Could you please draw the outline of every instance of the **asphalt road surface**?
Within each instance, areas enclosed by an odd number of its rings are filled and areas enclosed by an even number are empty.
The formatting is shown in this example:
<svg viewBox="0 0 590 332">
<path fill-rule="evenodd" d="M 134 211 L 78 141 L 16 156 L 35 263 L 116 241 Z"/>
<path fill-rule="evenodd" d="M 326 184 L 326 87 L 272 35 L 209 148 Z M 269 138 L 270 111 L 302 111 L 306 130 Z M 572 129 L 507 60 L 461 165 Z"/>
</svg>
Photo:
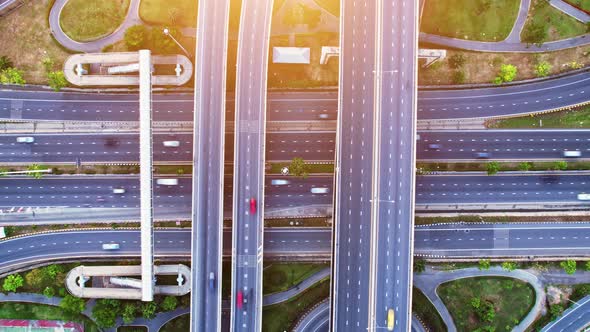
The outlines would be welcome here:
<svg viewBox="0 0 590 332">
<path fill-rule="evenodd" d="M 242 2 L 237 54 L 235 112 L 233 207 L 232 219 L 234 223 L 232 241 L 232 288 L 231 321 L 231 330 L 236 331 L 260 331 L 262 322 L 262 276 L 264 213 L 266 205 L 265 194 L 265 139 L 267 103 L 266 98 L 270 28 L 273 0 L 244 0 Z M 251 21 L 252 17 L 258 20 L 254 25 Z"/>
<path fill-rule="evenodd" d="M 139 214 L 139 180 L 137 176 L 47 176 L 39 180 L 28 177 L 8 178 L 0 178 L 0 222 L 43 221 L 43 213 L 32 216 L 32 212 L 25 208 L 58 207 L 64 208 L 61 215 L 63 222 L 72 222 L 84 217 L 79 215 L 68 215 L 68 210 L 75 209 L 90 211 L 96 209 L 103 212 L 94 212 L 99 219 L 106 210 L 113 213 L 105 213 L 105 217 L 116 218 L 118 212 L 123 220 L 133 220 L 128 213 Z M 527 175 L 497 175 L 493 176 L 479 175 L 418 176 L 416 182 L 416 204 L 420 206 L 444 204 L 539 203 L 578 203 L 577 194 L 590 191 L 590 175 Z M 333 176 L 311 176 L 306 179 L 292 177 L 268 176 L 265 180 L 265 209 L 292 208 L 311 205 L 332 205 L 332 193 L 312 194 L 311 189 L 315 187 L 324 188 L 332 188 Z M 166 186 L 154 184 L 154 208 L 156 218 L 164 216 L 176 219 L 190 219 L 191 201 L 191 177 L 179 177 L 179 186 Z M 231 211 L 232 191 L 230 177 L 224 180 L 225 211 Z M 272 185 L 271 179 L 286 179 L 290 182 L 286 185 Z M 123 188 L 127 191 L 123 194 L 113 194 L 113 188 Z"/>
<path fill-rule="evenodd" d="M 200 0 L 198 17 L 195 74 L 195 105 L 193 135 L 189 135 L 187 140 L 195 138 L 193 149 L 192 217 L 191 256 L 191 266 L 198 267 L 192 270 L 190 327 L 193 332 L 207 331 L 216 332 L 221 328 L 221 295 L 222 273 L 222 233 L 224 213 L 223 208 L 223 191 L 225 154 L 224 150 L 225 130 L 225 102 L 229 5 L 229 0 Z M 217 287 L 210 289 L 211 274 Z M 165 151 L 166 147 L 159 145 Z M 180 151 L 189 150 L 185 148 Z"/>
<path fill-rule="evenodd" d="M 418 2 L 414 0 L 384 1 L 379 12 L 382 32 L 380 39 L 381 47 L 378 56 L 381 60 L 380 77 L 381 92 L 378 104 L 379 117 L 377 121 L 379 140 L 376 159 L 378 167 L 375 179 L 376 190 L 373 202 L 375 210 L 372 224 L 374 228 L 372 262 L 372 290 L 370 288 L 369 331 L 382 329 L 388 325 L 388 310 L 393 309 L 395 318 L 394 331 L 409 331 L 411 327 L 412 264 L 415 178 L 416 112 L 417 82 L 418 22 Z"/>
<path fill-rule="evenodd" d="M 553 332 L 576 331 L 582 331 L 587 326 L 590 321 L 590 296 L 586 296 L 572 306 L 559 317 L 541 330 L 543 332 Z"/>
<path fill-rule="evenodd" d="M 534 83 L 480 89 L 454 90 L 420 90 L 418 96 L 418 119 L 468 118 L 523 113 L 558 108 L 588 101 L 590 75 L 589 71 L 577 74 Z M 138 121 L 138 96 L 131 94 L 110 94 L 56 93 L 44 91 L 15 90 L 17 91 L 0 91 L 0 118 L 23 119 L 106 121 Z M 268 121 L 291 120 L 309 120 L 318 119 L 318 114 L 327 113 L 335 116 L 338 107 L 337 100 L 337 92 L 293 92 L 285 93 L 273 92 L 268 94 Z M 154 121 L 193 121 L 193 98 L 191 94 L 155 94 L 153 102 L 154 112 Z M 233 95 L 229 94 L 226 106 L 228 122 L 233 120 L 234 104 Z"/>
<path fill-rule="evenodd" d="M 361 331 L 369 327 L 368 323 L 370 263 L 371 229 L 371 203 L 373 171 L 373 149 L 375 97 L 376 25 L 375 26 L 376 1 L 367 1 L 358 4 L 353 0 L 341 1 L 340 44 L 341 49 L 338 108 L 339 109 L 335 166 L 335 180 L 334 223 L 335 227 L 332 266 L 332 288 L 330 329 L 334 331 Z"/>
</svg>

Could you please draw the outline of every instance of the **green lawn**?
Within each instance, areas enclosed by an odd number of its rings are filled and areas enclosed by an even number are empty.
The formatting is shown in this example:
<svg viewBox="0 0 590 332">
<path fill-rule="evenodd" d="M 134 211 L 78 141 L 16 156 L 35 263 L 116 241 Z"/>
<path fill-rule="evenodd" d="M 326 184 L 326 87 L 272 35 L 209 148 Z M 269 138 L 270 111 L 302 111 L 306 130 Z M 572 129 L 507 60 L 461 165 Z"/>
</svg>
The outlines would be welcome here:
<svg viewBox="0 0 590 332">
<path fill-rule="evenodd" d="M 60 24 L 65 33 L 74 40 L 79 41 L 89 41 L 97 39 L 107 35 L 116 30 L 121 24 L 126 16 L 129 5 L 129 0 L 69 0 L 64 7 L 60 17 Z"/>
<path fill-rule="evenodd" d="M 198 7 L 198 2 L 194 0 L 176 0 L 172 1 L 168 0 L 142 0 L 140 4 L 139 14 L 143 21 L 150 24 L 168 26 L 191 27 L 196 27 Z"/>
<path fill-rule="evenodd" d="M 300 316 L 313 305 L 327 298 L 330 292 L 330 280 L 324 280 L 293 299 L 287 302 L 263 308 L 263 312 L 262 331 L 275 332 L 289 331 Z"/>
<path fill-rule="evenodd" d="M 487 162 L 474 162 L 472 163 L 418 163 L 416 166 L 424 171 L 454 171 L 458 172 L 475 171 L 487 171 Z M 555 162 L 529 162 L 531 165 L 529 171 L 550 171 L 555 170 L 555 164 L 558 160 L 557 157 Z M 582 161 L 567 161 L 567 170 L 590 170 L 590 163 Z M 499 162 L 499 171 L 518 171 L 520 162 Z"/>
<path fill-rule="evenodd" d="M 84 324 L 84 330 L 87 332 L 98 332 L 100 331 L 96 325 L 91 320 L 84 316 L 79 314 L 73 314 L 66 312 L 59 307 L 46 305 L 14 302 L 0 302 L 0 319 L 19 319 L 42 320 L 58 320 L 79 322 Z"/>
<path fill-rule="evenodd" d="M 313 274 L 326 267 L 328 265 L 318 264 L 271 264 L 263 269 L 263 294 L 267 294 L 284 291 L 298 284 Z"/>
<path fill-rule="evenodd" d="M 526 31 L 528 25 L 535 24 L 542 25 L 546 32 L 546 37 L 545 41 L 553 41 L 572 37 L 584 34 L 587 30 L 586 25 L 563 13 L 549 4 L 549 2 L 545 0 L 533 0 L 529 12 L 529 17 L 526 22 L 523 31 Z"/>
<path fill-rule="evenodd" d="M 306 164 L 308 168 L 310 174 L 317 173 L 334 173 L 334 164 Z M 291 163 L 271 163 L 271 169 L 266 173 L 273 174 L 281 174 L 281 169 L 286 166 L 288 167 Z"/>
<path fill-rule="evenodd" d="M 160 330 L 159 332 L 172 332 L 185 331 L 189 331 L 190 327 L 190 316 L 189 314 L 185 314 L 174 319 L 165 324 Z"/>
<path fill-rule="evenodd" d="M 540 128 L 541 123 L 543 128 L 590 128 L 590 106 L 586 106 L 578 109 L 556 112 L 533 116 L 526 116 L 494 121 L 488 125 L 491 128 L 504 128 L 508 129 L 519 128 Z"/>
<path fill-rule="evenodd" d="M 428 328 L 428 330 L 433 331 L 446 331 L 446 326 L 435 307 L 430 301 L 420 290 L 413 286 L 412 303 L 412 312 L 416 314 Z"/>
<path fill-rule="evenodd" d="M 338 0 L 313 0 L 317 5 L 323 8 L 330 13 L 335 16 L 338 17 L 340 16 L 340 1 Z"/>
<path fill-rule="evenodd" d="M 492 1 L 484 0 L 426 0 L 421 25 L 421 31 L 434 34 L 456 38 L 485 41 L 499 41 L 505 39 L 509 34 L 517 17 L 520 1 L 518 0 L 496 0 Z M 490 4 L 488 8 L 486 4 Z"/>
<path fill-rule="evenodd" d="M 590 12 L 590 1 L 588 0 L 564 0 L 567 2 L 582 9 L 583 10 Z"/>
<path fill-rule="evenodd" d="M 472 331 L 485 326 L 493 326 L 498 331 L 508 331 L 522 320 L 530 310 L 535 300 L 534 289 L 526 283 L 515 279 L 496 277 L 478 277 L 461 279 L 442 284 L 438 287 L 437 291 L 452 316 L 458 331 Z M 479 319 L 470 303 L 475 297 L 494 305 L 495 316 L 491 322 L 483 322 Z"/>
</svg>

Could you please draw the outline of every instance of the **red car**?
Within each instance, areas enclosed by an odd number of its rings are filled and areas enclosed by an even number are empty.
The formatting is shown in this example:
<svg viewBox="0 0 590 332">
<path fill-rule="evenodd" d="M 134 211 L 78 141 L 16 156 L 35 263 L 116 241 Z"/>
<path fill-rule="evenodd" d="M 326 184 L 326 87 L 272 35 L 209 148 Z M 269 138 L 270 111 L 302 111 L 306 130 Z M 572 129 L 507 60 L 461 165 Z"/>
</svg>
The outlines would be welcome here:
<svg viewBox="0 0 590 332">
<path fill-rule="evenodd" d="M 242 309 L 243 303 L 243 293 L 241 290 L 237 292 L 237 297 L 236 301 L 238 309 Z"/>
<path fill-rule="evenodd" d="M 256 214 L 256 210 L 257 206 L 256 207 L 257 202 L 256 204 L 256 200 L 255 198 L 251 198 L 250 201 L 250 213 L 252 214 Z"/>
</svg>

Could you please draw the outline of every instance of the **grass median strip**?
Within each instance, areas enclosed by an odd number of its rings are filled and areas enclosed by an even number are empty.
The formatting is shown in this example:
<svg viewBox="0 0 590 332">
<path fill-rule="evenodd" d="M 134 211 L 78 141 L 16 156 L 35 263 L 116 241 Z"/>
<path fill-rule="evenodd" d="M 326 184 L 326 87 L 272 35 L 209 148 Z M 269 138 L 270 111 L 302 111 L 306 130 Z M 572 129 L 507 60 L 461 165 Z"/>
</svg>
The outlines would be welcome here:
<svg viewBox="0 0 590 332">
<path fill-rule="evenodd" d="M 268 294 L 285 291 L 294 286 L 295 286 L 315 273 L 328 266 L 323 264 L 282 264 L 278 263 L 276 264 L 269 264 L 264 268 L 263 277 L 263 294 Z"/>
<path fill-rule="evenodd" d="M 590 106 L 584 106 L 575 109 L 537 115 L 530 115 L 506 119 L 496 120 L 491 120 L 486 124 L 488 128 L 517 129 L 520 128 L 585 128 L 590 128 Z"/>
</svg>

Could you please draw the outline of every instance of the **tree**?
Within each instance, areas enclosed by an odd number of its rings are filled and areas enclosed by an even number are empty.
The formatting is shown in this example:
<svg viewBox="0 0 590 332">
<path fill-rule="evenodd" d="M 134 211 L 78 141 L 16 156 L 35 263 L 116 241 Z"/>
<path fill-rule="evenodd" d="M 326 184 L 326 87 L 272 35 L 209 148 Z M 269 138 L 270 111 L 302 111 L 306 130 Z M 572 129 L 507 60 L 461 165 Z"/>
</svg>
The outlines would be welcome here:
<svg viewBox="0 0 590 332">
<path fill-rule="evenodd" d="M 20 70 L 11 67 L 5 69 L 0 72 L 0 83 L 5 84 L 9 84 L 24 85 L 26 82 L 23 77 L 23 72 Z"/>
<path fill-rule="evenodd" d="M 42 166 L 38 164 L 33 164 L 28 167 L 29 172 L 30 171 L 35 171 L 44 170 L 46 169 Z M 34 177 L 32 178 L 38 179 L 42 178 L 43 174 L 42 172 L 31 172 L 33 173 L 29 173 L 29 176 Z"/>
<path fill-rule="evenodd" d="M 544 61 L 537 63 L 537 65 L 535 67 L 535 73 L 537 76 L 538 77 L 544 77 L 548 76 L 552 68 L 552 65 L 549 63 L 545 61 Z"/>
<path fill-rule="evenodd" d="M 459 69 L 463 67 L 466 61 L 466 58 L 464 54 L 462 53 L 458 53 L 456 54 L 455 54 L 449 58 L 449 67 L 452 69 Z"/>
<path fill-rule="evenodd" d="M 54 67 L 54 60 L 49 57 L 45 57 L 44 59 L 43 57 L 42 63 L 45 69 L 45 72 L 48 73 L 52 72 Z"/>
<path fill-rule="evenodd" d="M 8 276 L 4 279 L 3 288 L 4 291 L 9 292 L 16 292 L 18 288 L 22 287 L 24 283 L 23 277 L 19 274 L 14 274 Z"/>
<path fill-rule="evenodd" d="M 568 166 L 567 162 L 565 161 L 556 161 L 554 165 L 554 169 L 557 170 L 567 170 Z"/>
<path fill-rule="evenodd" d="M 43 295 L 47 297 L 47 298 L 51 298 L 55 296 L 55 289 L 51 287 L 45 287 L 45 289 L 43 291 Z"/>
<path fill-rule="evenodd" d="M 415 259 L 414 262 L 413 267 L 413 271 L 417 273 L 420 273 L 425 271 L 426 265 L 424 260 L 420 259 Z"/>
<path fill-rule="evenodd" d="M 113 327 L 116 323 L 116 319 L 120 313 L 121 303 L 119 300 L 111 299 L 99 299 L 92 310 L 92 315 L 98 326 L 104 328 L 108 328 Z"/>
<path fill-rule="evenodd" d="M 502 264 L 502 268 L 508 271 L 513 271 L 517 268 L 517 264 L 514 262 L 503 262 Z"/>
<path fill-rule="evenodd" d="M 492 175 L 496 174 L 499 170 L 499 163 L 495 161 L 494 161 L 487 163 L 487 173 L 488 175 Z"/>
<path fill-rule="evenodd" d="M 564 310 L 564 307 L 560 304 L 550 305 L 550 310 L 551 320 L 554 320 L 562 314 Z"/>
<path fill-rule="evenodd" d="M 308 168 L 303 159 L 299 157 L 294 157 L 289 167 L 289 172 L 295 176 L 305 178 L 308 176 Z"/>
<path fill-rule="evenodd" d="M 542 24 L 538 23 L 533 23 L 531 24 L 527 24 L 521 36 L 522 37 L 522 41 L 531 44 L 535 44 L 541 46 L 545 40 L 547 36 L 547 32 Z"/>
<path fill-rule="evenodd" d="M 569 259 L 561 262 L 560 265 L 564 270 L 567 274 L 574 274 L 576 271 L 576 267 L 577 265 L 575 260 Z"/>
<path fill-rule="evenodd" d="M 145 41 L 147 33 L 147 28 L 143 25 L 135 25 L 128 28 L 125 33 L 124 38 L 125 43 L 128 48 L 132 50 L 136 50 L 142 47 Z"/>
<path fill-rule="evenodd" d="M 519 162 L 518 169 L 521 171 L 529 171 L 531 169 L 532 165 L 530 162 L 521 162 L 520 164 Z"/>
<path fill-rule="evenodd" d="M 179 32 L 173 28 L 168 28 L 169 36 L 167 36 L 163 33 L 164 27 L 155 27 L 151 29 L 150 39 L 152 50 L 156 53 L 165 54 L 169 54 L 178 51 L 178 47 L 172 39 L 170 36 L 174 36 L 172 37 L 176 38 Z"/>
<path fill-rule="evenodd" d="M 585 265 L 585 269 L 586 271 L 590 271 L 590 261 L 587 261 Z"/>
<path fill-rule="evenodd" d="M 80 313 L 84 311 L 86 307 L 86 303 L 83 299 L 79 298 L 73 296 L 68 294 L 62 300 L 59 305 L 60 307 L 66 311 L 73 313 Z"/>
<path fill-rule="evenodd" d="M 479 309 L 481 305 L 481 301 L 480 298 L 475 297 L 470 300 L 470 305 L 475 309 Z"/>
<path fill-rule="evenodd" d="M 516 76 L 517 72 L 517 67 L 513 65 L 507 64 L 502 64 L 499 71 L 498 76 L 494 79 L 494 83 L 499 85 L 500 84 L 513 81 Z"/>
<path fill-rule="evenodd" d="M 40 269 L 34 269 L 26 273 L 24 278 L 26 283 L 29 287 L 35 288 L 39 288 L 43 284 L 46 279 L 45 278 L 42 270 Z"/>
<path fill-rule="evenodd" d="M 479 270 L 488 270 L 490 267 L 491 266 L 490 261 L 489 259 L 480 259 L 479 262 Z"/>
<path fill-rule="evenodd" d="M 64 71 L 54 71 L 47 74 L 49 85 L 53 90 L 57 92 L 68 85 L 68 81 L 67 81 L 63 72 Z"/>
<path fill-rule="evenodd" d="M 63 267 L 64 266 L 54 264 L 52 265 L 50 265 L 43 269 L 44 273 L 51 279 L 55 279 L 57 276 L 65 271 Z"/>
<path fill-rule="evenodd" d="M 172 296 L 166 296 L 160 306 L 161 306 L 162 310 L 165 311 L 170 311 L 175 310 L 178 304 L 178 300 L 176 297 Z"/>
<path fill-rule="evenodd" d="M 0 56 L 0 71 L 10 68 L 14 66 L 13 63 L 7 56 L 3 55 L 4 56 Z"/>
<path fill-rule="evenodd" d="M 126 324 L 129 324 L 133 322 L 136 318 L 137 307 L 135 304 L 129 303 L 124 305 L 122 315 L 123 322 Z"/>
<path fill-rule="evenodd" d="M 148 302 L 143 304 L 141 308 L 142 313 L 142 317 L 146 319 L 152 319 L 156 316 L 155 315 L 157 308 L 157 306 L 155 302 Z"/>
<path fill-rule="evenodd" d="M 457 70 L 452 73 L 452 82 L 455 84 L 463 84 L 465 81 L 466 77 L 465 72 L 461 70 Z"/>
</svg>

